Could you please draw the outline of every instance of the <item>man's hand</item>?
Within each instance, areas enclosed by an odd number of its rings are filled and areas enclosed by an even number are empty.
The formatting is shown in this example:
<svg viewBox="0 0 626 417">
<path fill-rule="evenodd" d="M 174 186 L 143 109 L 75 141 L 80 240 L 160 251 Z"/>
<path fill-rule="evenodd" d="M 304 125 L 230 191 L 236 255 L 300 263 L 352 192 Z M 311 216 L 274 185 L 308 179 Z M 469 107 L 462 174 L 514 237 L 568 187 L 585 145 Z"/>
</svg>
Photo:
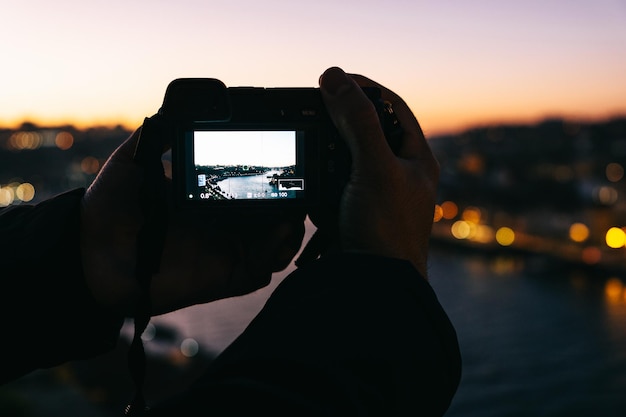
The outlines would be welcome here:
<svg viewBox="0 0 626 417">
<path fill-rule="evenodd" d="M 217 218 L 203 212 L 183 213 L 171 209 L 162 226 L 167 228 L 159 272 L 152 277 L 151 290 L 152 313 L 156 315 L 200 303 L 249 293 L 269 284 L 272 273 L 284 269 L 299 250 L 304 234 L 304 213 L 292 212 L 273 217 L 265 216 L 255 219 L 230 216 Z M 139 290 L 138 282 L 135 276 L 137 235 L 144 220 L 140 208 L 139 197 L 144 171 L 132 160 L 141 131 L 140 127 L 112 154 L 82 199 L 81 244 L 84 270 L 88 285 L 98 301 L 125 316 L 133 316 Z"/>
<path fill-rule="evenodd" d="M 329 113 L 342 138 L 347 142 L 352 156 L 352 166 L 350 179 L 343 193 L 339 210 L 339 231 L 341 248 L 345 251 L 369 253 L 409 260 L 426 279 L 427 263 L 428 245 L 433 219 L 436 192 L 439 176 L 439 166 L 428 145 L 417 120 L 403 99 L 388 89 L 365 77 L 358 75 L 349 75 L 339 68 L 328 68 L 320 78 L 321 93 Z M 381 89 L 383 99 L 391 103 L 404 131 L 403 139 L 397 155 L 393 153 L 386 140 L 373 105 L 359 86 L 375 86 Z"/>
</svg>

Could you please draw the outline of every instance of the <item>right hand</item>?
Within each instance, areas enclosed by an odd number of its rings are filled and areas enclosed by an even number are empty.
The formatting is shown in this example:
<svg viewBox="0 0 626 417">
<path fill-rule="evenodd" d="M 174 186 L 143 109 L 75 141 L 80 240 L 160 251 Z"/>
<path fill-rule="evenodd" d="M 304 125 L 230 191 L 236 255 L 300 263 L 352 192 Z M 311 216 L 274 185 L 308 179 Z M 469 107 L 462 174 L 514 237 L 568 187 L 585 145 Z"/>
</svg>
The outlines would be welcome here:
<svg viewBox="0 0 626 417">
<path fill-rule="evenodd" d="M 341 248 L 344 252 L 361 252 L 409 260 L 426 279 L 428 247 L 433 220 L 436 192 L 439 176 L 439 165 L 433 154 L 415 117 L 403 99 L 390 90 L 363 76 L 346 74 L 342 69 L 334 67 L 326 70 L 320 78 L 320 89 L 327 109 L 342 138 L 347 142 L 352 156 L 351 176 L 341 198 L 339 213 L 339 232 Z M 374 86 L 381 89 L 383 100 L 390 101 L 404 131 L 402 142 L 397 155 L 393 153 L 386 140 L 373 105 L 359 86 Z"/>
</svg>

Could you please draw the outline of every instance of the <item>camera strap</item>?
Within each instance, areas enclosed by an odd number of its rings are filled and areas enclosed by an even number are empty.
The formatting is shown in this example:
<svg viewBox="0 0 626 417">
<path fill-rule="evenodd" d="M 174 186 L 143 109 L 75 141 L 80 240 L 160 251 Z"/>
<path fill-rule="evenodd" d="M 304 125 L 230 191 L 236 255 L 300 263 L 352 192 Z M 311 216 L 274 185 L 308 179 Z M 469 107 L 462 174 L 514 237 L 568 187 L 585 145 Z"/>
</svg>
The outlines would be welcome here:
<svg viewBox="0 0 626 417">
<path fill-rule="evenodd" d="M 145 118 L 135 150 L 134 160 L 143 170 L 139 193 L 140 206 L 143 217 L 143 223 L 140 228 L 137 239 L 137 255 L 135 275 L 139 284 L 140 292 L 137 302 L 134 317 L 134 330 L 133 339 L 128 352 L 128 367 L 135 386 L 135 394 L 131 403 L 125 409 L 125 416 L 136 416 L 144 414 L 148 409 L 144 398 L 143 387 L 145 378 L 146 362 L 144 347 L 141 337 L 149 322 L 152 314 L 152 306 L 150 296 L 150 288 L 152 277 L 159 269 L 166 233 L 168 202 L 166 197 L 165 174 L 161 159 L 164 148 L 162 137 L 167 127 L 161 114 L 157 114 L 149 118 Z"/>
</svg>

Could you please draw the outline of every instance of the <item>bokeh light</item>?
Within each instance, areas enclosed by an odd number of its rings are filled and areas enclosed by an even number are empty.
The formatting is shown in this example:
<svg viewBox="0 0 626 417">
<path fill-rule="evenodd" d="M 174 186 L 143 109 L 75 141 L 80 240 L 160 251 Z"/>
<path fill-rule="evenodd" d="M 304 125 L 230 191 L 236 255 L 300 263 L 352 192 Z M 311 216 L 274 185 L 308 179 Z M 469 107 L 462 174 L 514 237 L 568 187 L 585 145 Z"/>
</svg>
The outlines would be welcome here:
<svg viewBox="0 0 626 417">
<path fill-rule="evenodd" d="M 181 352 L 184 356 L 188 357 L 192 357 L 196 355 L 199 351 L 199 345 L 197 341 L 191 338 L 186 338 L 188 339 L 183 340 L 180 347 Z"/>
<path fill-rule="evenodd" d="M 100 163 L 98 159 L 94 157 L 90 156 L 86 156 L 88 157 L 83 158 L 81 162 L 81 171 L 85 173 L 86 174 L 91 175 L 95 174 L 99 171 L 100 167 Z"/>
<path fill-rule="evenodd" d="M 462 219 L 469 222 L 475 223 L 479 223 L 481 219 L 481 211 L 480 209 L 476 207 L 471 206 L 464 209 L 462 215 Z"/>
<path fill-rule="evenodd" d="M 457 204 L 451 201 L 446 201 L 441 204 L 442 214 L 443 218 L 449 220 L 455 218 L 457 215 L 459 210 Z"/>
<path fill-rule="evenodd" d="M 73 145 L 74 141 L 73 135 L 72 134 L 68 132 L 63 131 L 58 133 L 55 137 L 55 144 L 59 149 L 64 150 L 70 149 Z"/>
<path fill-rule="evenodd" d="M 573 223 L 569 229 L 569 236 L 572 241 L 577 242 L 583 242 L 588 239 L 590 233 L 589 229 L 585 224 L 581 223 Z"/>
<path fill-rule="evenodd" d="M 581 253 L 581 259 L 585 264 L 592 265 L 599 263 L 602 259 L 602 252 L 599 248 L 594 246 L 590 246 L 583 249 Z"/>
<path fill-rule="evenodd" d="M 443 210 L 441 206 L 437 204 L 436 204 L 434 208 L 433 222 L 439 222 L 443 217 Z"/>
<path fill-rule="evenodd" d="M 621 302 L 626 300 L 626 293 L 624 285 L 620 279 L 615 277 L 611 277 L 606 281 L 604 289 L 605 295 L 608 300 L 612 302 Z"/>
<path fill-rule="evenodd" d="M 4 186 L 0 186 L 0 207 L 5 207 L 13 204 L 17 204 L 23 202 L 29 202 L 35 198 L 35 187 L 31 183 L 25 182 L 13 182 Z"/>
<path fill-rule="evenodd" d="M 604 205 L 612 205 L 617 201 L 618 197 L 618 193 L 616 189 L 611 186 L 599 186 L 594 191 L 594 199 L 598 202 Z"/>
<path fill-rule="evenodd" d="M 458 239 L 469 239 L 472 234 L 472 224 L 463 220 L 459 220 L 452 224 L 451 228 L 451 232 L 454 237 Z"/>
<path fill-rule="evenodd" d="M 608 164 L 605 171 L 607 179 L 612 182 L 617 182 L 619 181 L 623 178 L 624 174 L 624 169 L 622 165 L 618 163 L 613 162 Z"/>
<path fill-rule="evenodd" d="M 622 228 L 616 227 L 611 227 L 606 233 L 605 238 L 606 244 L 611 248 L 615 249 L 623 247 L 626 243 L 626 234 Z"/>
<path fill-rule="evenodd" d="M 15 194 L 13 189 L 10 187 L 0 187 L 0 207 L 4 207 L 8 206 L 12 204 L 15 198 Z"/>
<path fill-rule="evenodd" d="M 42 135 L 38 132 L 26 131 L 19 131 L 14 133 L 9 137 L 8 144 L 8 148 L 12 150 L 31 150 L 38 149 L 42 145 L 43 139 Z"/>
<path fill-rule="evenodd" d="M 511 228 L 507 227 L 500 227 L 496 232 L 495 238 L 498 243 L 503 246 L 509 246 L 513 244 L 515 239 L 515 233 Z"/>
<path fill-rule="evenodd" d="M 473 240 L 484 244 L 493 242 L 495 238 L 495 233 L 492 227 L 485 225 L 477 225 L 475 233 Z"/>
<path fill-rule="evenodd" d="M 21 201 L 25 202 L 29 202 L 34 198 L 35 194 L 35 189 L 33 185 L 29 183 L 22 183 L 16 187 L 15 192 L 16 197 L 20 199 Z"/>
</svg>

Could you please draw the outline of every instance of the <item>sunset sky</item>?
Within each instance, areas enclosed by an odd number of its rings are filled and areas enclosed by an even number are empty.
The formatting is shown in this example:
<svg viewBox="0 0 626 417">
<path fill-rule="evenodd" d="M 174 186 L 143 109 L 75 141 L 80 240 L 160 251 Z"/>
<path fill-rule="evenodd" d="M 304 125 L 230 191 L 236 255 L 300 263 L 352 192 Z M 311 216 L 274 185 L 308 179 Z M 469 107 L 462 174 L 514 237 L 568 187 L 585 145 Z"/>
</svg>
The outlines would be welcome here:
<svg viewBox="0 0 626 417">
<path fill-rule="evenodd" d="M 316 87 L 319 75 L 328 67 L 335 66 L 371 77 L 405 97 L 427 134 L 455 131 L 471 126 L 502 122 L 533 122 L 549 116 L 592 119 L 626 113 L 626 0 L 532 0 L 518 1 L 320 0 L 315 1 L 247 0 L 209 1 L 119 0 L 96 1 L 60 0 L 4 0 L 0 30 L 0 126 L 15 126 L 26 120 L 44 124 L 70 123 L 80 126 L 99 124 L 123 124 L 132 129 L 159 108 L 167 83 L 178 77 L 214 77 L 229 85 Z"/>
</svg>

